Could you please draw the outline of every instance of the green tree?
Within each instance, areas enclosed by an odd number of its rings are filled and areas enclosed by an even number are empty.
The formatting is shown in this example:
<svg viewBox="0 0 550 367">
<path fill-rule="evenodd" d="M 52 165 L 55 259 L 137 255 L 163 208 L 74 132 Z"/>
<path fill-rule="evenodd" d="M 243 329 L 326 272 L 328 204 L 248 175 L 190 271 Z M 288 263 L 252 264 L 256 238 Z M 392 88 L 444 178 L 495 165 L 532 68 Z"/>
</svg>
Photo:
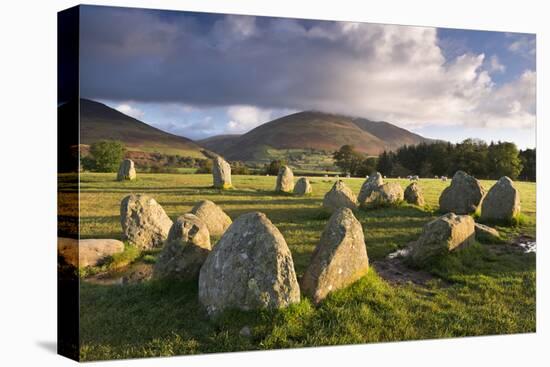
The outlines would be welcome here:
<svg viewBox="0 0 550 367">
<path fill-rule="evenodd" d="M 102 172 L 115 172 L 118 168 L 122 159 L 123 159 L 126 151 L 123 143 L 119 141 L 109 140 L 103 140 L 90 145 L 90 156 L 82 162 L 83 164 L 95 171 Z"/>
<path fill-rule="evenodd" d="M 381 174 L 385 176 L 388 175 L 392 175 L 396 161 L 396 157 L 394 153 L 390 151 L 391 152 L 388 152 L 384 151 L 379 157 L 377 164 L 377 171 L 381 173 Z"/>
<path fill-rule="evenodd" d="M 519 156 L 519 152 L 515 144 L 510 142 L 499 142 L 496 144 L 492 143 L 488 148 L 487 156 L 488 172 L 490 178 L 497 179 L 503 176 L 507 176 L 513 179 L 517 178 L 522 170 L 523 166 Z"/>
<path fill-rule="evenodd" d="M 369 157 L 365 159 L 364 159 L 359 166 L 356 171 L 356 175 L 362 177 L 367 176 L 365 175 L 370 175 L 376 171 L 378 160 L 376 157 Z"/>
<path fill-rule="evenodd" d="M 356 175 L 359 167 L 365 158 L 362 154 L 356 151 L 352 145 L 343 145 L 338 151 L 334 152 L 333 157 L 336 165 L 344 171 L 344 173 L 348 173 L 352 175 Z"/>
<path fill-rule="evenodd" d="M 212 173 L 212 171 L 213 163 L 211 159 L 202 159 L 198 161 L 198 166 L 197 173 Z"/>
<path fill-rule="evenodd" d="M 265 168 L 266 174 L 273 175 L 278 175 L 279 171 L 281 167 L 282 166 L 286 165 L 286 162 L 282 160 L 273 160 L 268 164 L 270 165 L 266 165 Z"/>
<path fill-rule="evenodd" d="M 522 162 L 523 168 L 520 174 L 520 178 L 524 180 L 532 181 L 536 181 L 536 149 L 526 149 L 521 151 L 520 151 L 519 155 Z"/>
</svg>

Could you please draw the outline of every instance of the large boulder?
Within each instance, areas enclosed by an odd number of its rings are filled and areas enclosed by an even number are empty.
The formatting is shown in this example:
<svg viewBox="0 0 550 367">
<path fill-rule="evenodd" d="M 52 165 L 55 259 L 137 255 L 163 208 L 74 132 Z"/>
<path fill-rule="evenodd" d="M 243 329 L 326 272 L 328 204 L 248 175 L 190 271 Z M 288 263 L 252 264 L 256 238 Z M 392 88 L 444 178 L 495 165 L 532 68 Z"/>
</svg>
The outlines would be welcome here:
<svg viewBox="0 0 550 367">
<path fill-rule="evenodd" d="M 216 156 L 213 160 L 212 172 L 213 176 L 213 187 L 221 189 L 228 189 L 232 187 L 231 172 L 231 167 L 228 162 L 226 162 L 221 156 Z"/>
<path fill-rule="evenodd" d="M 320 240 L 313 253 L 310 264 L 301 280 L 302 292 L 310 296 L 316 304 L 323 299 L 332 291 L 343 288 L 357 280 L 369 270 L 369 262 L 362 227 L 349 208 L 341 208 L 334 212 L 324 230 Z"/>
<path fill-rule="evenodd" d="M 312 193 L 312 188 L 308 179 L 309 178 L 303 177 L 299 179 L 294 187 L 294 194 L 299 195 L 308 195 Z"/>
<path fill-rule="evenodd" d="M 481 221 L 500 222 L 509 222 L 520 214 L 520 196 L 519 191 L 515 188 L 512 180 L 505 176 L 497 181 L 491 188 L 483 200 L 481 206 Z"/>
<path fill-rule="evenodd" d="M 359 205 L 365 208 L 373 208 L 380 207 L 397 204 L 403 201 L 404 197 L 404 193 L 400 183 L 393 183 L 385 183 L 379 186 L 375 187 L 369 192 L 368 196 L 361 198 L 364 200 L 359 201 Z"/>
<path fill-rule="evenodd" d="M 124 198 L 121 203 L 120 210 L 122 231 L 125 239 L 142 249 L 148 249 L 161 247 L 168 234 L 173 223 L 167 215 L 161 205 L 157 203 L 155 199 L 146 195 L 138 194 L 133 194 Z"/>
<path fill-rule="evenodd" d="M 331 211 L 336 210 L 340 208 L 344 208 L 357 209 L 357 199 L 355 195 L 350 188 L 348 188 L 342 180 L 337 180 L 329 192 L 326 193 L 323 200 L 323 207 Z"/>
<path fill-rule="evenodd" d="M 451 183 L 441 194 L 439 200 L 440 210 L 445 213 L 450 212 L 457 214 L 471 214 L 476 211 L 485 193 L 483 188 L 478 180 L 462 171 L 457 171 L 453 177 Z"/>
<path fill-rule="evenodd" d="M 364 182 L 360 190 L 360 192 L 357 198 L 359 203 L 363 202 L 369 197 L 373 190 L 384 184 L 382 175 L 378 172 L 370 176 L 367 176 L 367 178 Z"/>
<path fill-rule="evenodd" d="M 418 184 L 417 182 L 413 182 L 409 185 L 408 185 L 404 192 L 404 198 L 407 203 L 419 206 L 423 206 L 425 205 L 425 201 L 423 192 L 421 188 Z"/>
<path fill-rule="evenodd" d="M 292 170 L 288 166 L 284 165 L 279 170 L 276 182 L 276 186 L 275 191 L 278 192 L 292 192 L 294 188 L 294 176 Z"/>
<path fill-rule="evenodd" d="M 200 271 L 199 282 L 199 300 L 210 315 L 215 315 L 227 309 L 237 309 L 244 310 L 281 308 L 300 301 L 300 291 L 295 272 L 291 253 L 282 235 L 279 231 L 263 213 L 253 212 L 238 217 L 224 234 L 207 258 Z"/>
<path fill-rule="evenodd" d="M 125 159 L 121 162 L 117 175 L 117 180 L 120 181 L 128 180 L 132 180 L 136 179 L 136 173 L 135 166 L 133 161 L 129 159 Z"/>
<path fill-rule="evenodd" d="M 190 212 L 195 215 L 199 218 L 205 223 L 211 236 L 221 236 L 227 229 L 231 225 L 232 221 L 230 217 L 217 205 L 213 202 L 208 200 L 203 200 L 195 205 Z"/>
<path fill-rule="evenodd" d="M 124 243 L 115 239 L 85 239 L 81 240 L 59 237 L 58 240 L 58 254 L 63 257 L 67 263 L 75 267 L 80 267 L 95 266 L 99 265 L 108 257 L 124 251 Z"/>
<path fill-rule="evenodd" d="M 410 255 L 413 262 L 418 265 L 422 265 L 434 257 L 443 255 L 447 253 L 472 244 L 475 240 L 475 222 L 469 215 L 456 215 L 453 213 L 448 213 L 426 224 L 420 237 L 411 247 L 411 251 Z"/>
<path fill-rule="evenodd" d="M 192 280 L 197 279 L 201 267 L 211 250 L 210 235 L 206 224 L 199 218 L 196 215 L 188 213 L 178 217 L 171 228 L 164 246 L 155 264 L 153 273 L 156 278 L 169 278 L 181 280 Z"/>
</svg>

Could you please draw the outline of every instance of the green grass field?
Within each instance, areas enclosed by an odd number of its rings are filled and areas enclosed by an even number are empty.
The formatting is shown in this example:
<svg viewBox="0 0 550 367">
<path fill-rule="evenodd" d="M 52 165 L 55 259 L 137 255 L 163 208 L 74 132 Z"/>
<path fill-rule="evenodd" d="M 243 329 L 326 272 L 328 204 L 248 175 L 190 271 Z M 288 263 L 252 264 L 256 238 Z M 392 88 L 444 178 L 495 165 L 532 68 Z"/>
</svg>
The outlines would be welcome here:
<svg viewBox="0 0 550 367">
<path fill-rule="evenodd" d="M 81 282 L 81 358 L 87 360 L 155 356 L 327 345 L 531 332 L 535 332 L 535 253 L 524 254 L 508 244 L 478 244 L 430 264 L 428 271 L 434 278 L 423 285 L 390 283 L 379 275 L 373 266 L 367 276 L 346 289 L 335 292 L 317 307 L 307 299 L 286 309 L 275 311 L 242 312 L 230 311 L 211 321 L 197 302 L 197 284 L 162 281 L 154 281 L 122 286 Z M 291 249 L 298 277 L 303 274 L 328 218 L 321 207 L 322 197 L 330 188 L 335 179 L 311 178 L 314 195 L 307 197 L 274 194 L 275 177 L 255 176 L 233 176 L 235 189 L 223 192 L 211 188 L 211 175 L 173 174 L 139 174 L 135 182 L 115 182 L 115 175 L 86 173 L 81 176 L 80 212 L 82 238 L 120 238 L 119 205 L 122 198 L 131 193 L 147 193 L 158 201 L 172 219 L 187 212 L 199 200 L 210 199 L 219 205 L 234 219 L 241 214 L 255 210 L 264 212 L 281 231 Z M 450 182 L 420 180 L 428 205 L 423 210 L 410 205 L 367 211 L 357 211 L 356 215 L 363 226 L 370 263 L 384 259 L 387 255 L 418 237 L 424 224 L 437 216 L 439 194 Z M 523 217 L 519 225 L 511 228 L 497 227 L 509 243 L 519 235 L 535 236 L 535 183 L 516 182 L 521 193 Z M 130 249 L 112 263 L 122 267 L 130 262 L 154 261 L 155 253 L 140 254 L 134 249 Z M 364 179 L 343 179 L 357 194 Z M 252 330 L 252 337 L 239 336 L 239 330 L 246 325 Z M 60 215 L 70 215 L 61 204 Z M 397 181 L 405 188 L 408 180 L 387 180 Z M 487 189 L 493 184 L 489 181 L 481 181 Z"/>
</svg>

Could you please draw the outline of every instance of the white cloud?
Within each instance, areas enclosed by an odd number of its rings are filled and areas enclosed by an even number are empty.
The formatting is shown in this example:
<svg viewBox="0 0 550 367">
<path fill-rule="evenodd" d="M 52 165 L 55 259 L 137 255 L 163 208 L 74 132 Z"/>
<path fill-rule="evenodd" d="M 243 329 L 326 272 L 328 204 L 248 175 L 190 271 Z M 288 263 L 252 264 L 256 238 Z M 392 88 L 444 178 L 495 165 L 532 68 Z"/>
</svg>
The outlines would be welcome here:
<svg viewBox="0 0 550 367">
<path fill-rule="evenodd" d="M 120 104 L 114 108 L 116 109 L 116 110 L 127 115 L 135 118 L 139 120 L 143 118 L 144 114 L 145 113 L 141 110 L 137 108 L 133 107 L 129 104 Z"/>
<path fill-rule="evenodd" d="M 520 54 L 526 57 L 531 57 L 535 55 L 536 49 L 536 40 L 534 37 L 530 38 L 525 37 L 521 37 L 509 44 L 508 49 L 509 51 Z"/>
<path fill-rule="evenodd" d="M 271 110 L 264 110 L 253 106 L 239 105 L 232 106 L 227 109 L 227 115 L 229 119 L 226 126 L 227 126 L 228 131 L 235 133 L 241 133 L 246 132 L 261 124 L 271 120 L 272 112 Z"/>
<path fill-rule="evenodd" d="M 500 61 L 497 55 L 492 55 L 490 59 L 489 60 L 489 71 L 493 73 L 498 72 L 498 73 L 502 73 L 505 72 L 506 69 L 504 65 L 500 63 Z"/>
</svg>

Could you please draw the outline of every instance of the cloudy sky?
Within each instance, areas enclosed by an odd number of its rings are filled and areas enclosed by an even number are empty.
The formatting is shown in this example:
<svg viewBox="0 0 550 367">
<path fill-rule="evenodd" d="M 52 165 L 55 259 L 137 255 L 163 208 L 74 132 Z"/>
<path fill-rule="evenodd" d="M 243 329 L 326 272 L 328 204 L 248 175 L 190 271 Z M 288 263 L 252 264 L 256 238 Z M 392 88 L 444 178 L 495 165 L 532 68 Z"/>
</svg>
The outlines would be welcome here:
<svg viewBox="0 0 550 367">
<path fill-rule="evenodd" d="M 536 98 L 535 36 L 529 34 L 445 29 L 360 23 L 322 21 L 84 6 L 81 11 L 81 97 L 97 100 L 166 131 L 196 139 L 219 134 L 242 133 L 270 120 L 293 112 L 311 109 L 387 121 L 428 137 L 457 141 L 468 137 L 516 142 L 522 148 L 535 146 Z"/>
</svg>

